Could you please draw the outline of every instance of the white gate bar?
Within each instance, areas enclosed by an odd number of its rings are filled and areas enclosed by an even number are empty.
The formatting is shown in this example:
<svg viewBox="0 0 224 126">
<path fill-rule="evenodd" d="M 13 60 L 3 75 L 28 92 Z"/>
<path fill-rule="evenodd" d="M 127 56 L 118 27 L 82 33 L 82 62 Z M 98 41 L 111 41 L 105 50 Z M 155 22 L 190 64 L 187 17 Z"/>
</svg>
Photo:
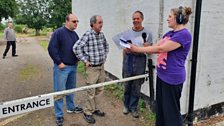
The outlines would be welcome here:
<svg viewBox="0 0 224 126">
<path fill-rule="evenodd" d="M 131 81 L 129 80 L 134 80 L 142 78 L 144 78 L 148 77 L 148 74 L 143 74 L 145 75 L 141 75 L 130 77 L 117 80 L 110 81 L 96 84 L 91 85 L 87 86 L 84 86 L 72 89 L 56 92 L 46 94 L 35 96 L 19 99 L 5 102 L 0 102 L 0 106 L 2 105 L 11 104 L 19 102 L 26 101 L 32 99 L 43 97 L 51 96 L 64 95 L 72 93 L 79 91 L 81 91 L 94 88 L 100 87 L 104 86 L 118 83 L 122 82 Z"/>
</svg>

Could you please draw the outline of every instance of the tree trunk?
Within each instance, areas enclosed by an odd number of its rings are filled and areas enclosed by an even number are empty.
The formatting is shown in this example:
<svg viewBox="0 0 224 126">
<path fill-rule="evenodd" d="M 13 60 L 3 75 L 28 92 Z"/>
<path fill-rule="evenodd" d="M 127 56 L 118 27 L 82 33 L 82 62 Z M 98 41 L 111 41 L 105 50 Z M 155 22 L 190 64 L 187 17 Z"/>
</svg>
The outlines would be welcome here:
<svg viewBox="0 0 224 126">
<path fill-rule="evenodd" d="M 36 29 L 36 34 L 34 35 L 39 36 L 40 34 L 40 29 Z"/>
</svg>

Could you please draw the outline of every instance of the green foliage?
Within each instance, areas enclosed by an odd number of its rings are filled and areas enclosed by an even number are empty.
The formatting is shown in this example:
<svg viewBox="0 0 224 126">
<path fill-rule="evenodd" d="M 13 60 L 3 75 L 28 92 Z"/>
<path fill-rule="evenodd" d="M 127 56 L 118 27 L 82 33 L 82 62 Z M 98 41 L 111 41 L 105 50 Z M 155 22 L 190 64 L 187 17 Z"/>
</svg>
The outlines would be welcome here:
<svg viewBox="0 0 224 126">
<path fill-rule="evenodd" d="M 3 32 L 0 32 L 0 38 L 3 38 Z"/>
<path fill-rule="evenodd" d="M 84 75 L 84 63 L 83 62 L 79 62 L 78 65 L 77 69 L 78 73 L 80 73 Z"/>
<path fill-rule="evenodd" d="M 36 35 L 39 35 L 39 31 L 46 25 L 48 21 L 50 16 L 49 11 L 49 1 L 47 0 L 29 0 L 23 1 L 25 0 L 19 0 L 18 2 L 20 6 L 20 13 L 21 14 L 17 15 L 16 22 L 18 23 L 25 24 L 30 28 L 34 28 L 36 31 Z"/>
<path fill-rule="evenodd" d="M 47 50 L 49 42 L 45 41 L 40 41 L 40 45 L 46 50 Z"/>
<path fill-rule="evenodd" d="M 37 66 L 35 66 L 33 65 L 29 64 L 27 65 L 19 71 L 19 76 L 18 74 L 19 80 L 24 81 L 25 81 L 29 80 L 33 78 L 38 74 L 40 73 L 40 71 Z"/>
<path fill-rule="evenodd" d="M 6 26 L 5 26 L 0 23 L 0 32 L 3 32 Z"/>
<path fill-rule="evenodd" d="M 117 98 L 122 99 L 123 98 L 123 94 L 124 90 L 122 85 L 114 84 L 110 85 L 105 86 L 105 89 L 111 92 L 111 94 Z"/>
<path fill-rule="evenodd" d="M 51 0 L 49 6 L 50 4 L 49 9 L 50 11 L 51 9 L 50 15 L 51 13 L 51 17 L 48 25 L 49 26 L 55 29 L 61 27 L 65 21 L 65 18 L 67 14 L 72 12 L 71 4 L 71 0 Z"/>
<path fill-rule="evenodd" d="M 156 119 L 156 114 L 151 112 L 149 113 L 148 114 L 146 117 L 147 120 L 151 121 L 155 121 Z"/>
<path fill-rule="evenodd" d="M 2 18 L 6 18 L 7 19 L 9 17 L 15 17 L 16 14 L 18 9 L 17 5 L 16 0 L 0 0 L 0 23 Z"/>
<path fill-rule="evenodd" d="M 34 28 L 36 31 L 36 35 L 40 35 L 40 30 L 42 30 L 44 26 L 49 27 L 53 27 L 51 28 L 55 29 L 62 26 L 62 25 L 65 21 L 65 18 L 68 13 L 71 13 L 71 0 L 24 0 L 18 0 L 19 7 L 20 9 L 19 13 L 16 18 L 16 22 L 20 24 L 25 24 L 30 28 Z"/>
<path fill-rule="evenodd" d="M 146 108 L 146 104 L 144 100 L 140 99 L 138 105 L 138 109 L 139 107 L 140 112 L 144 112 Z"/>
<path fill-rule="evenodd" d="M 22 33 L 23 28 L 25 28 L 25 25 L 16 25 L 15 24 L 14 29 L 17 33 Z"/>
<path fill-rule="evenodd" d="M 146 102 L 142 99 L 140 99 L 138 104 L 138 108 L 141 113 L 142 117 L 146 120 L 146 125 L 144 126 L 150 126 L 154 124 L 156 116 L 157 115 L 149 110 L 148 109 L 146 106 Z"/>
<path fill-rule="evenodd" d="M 146 108 L 146 104 L 144 100 L 140 99 L 138 104 L 138 108 L 141 113 L 141 116 L 142 114 L 145 120 L 146 118 L 146 124 L 147 122 L 146 126 L 150 126 L 154 124 L 156 116 L 155 113 L 149 112 L 150 111 Z M 111 94 L 117 98 L 120 99 L 124 98 L 123 97 L 124 89 L 122 85 L 120 84 L 111 84 L 113 85 L 109 85 L 105 86 L 105 89 L 110 92 L 108 93 Z"/>
<path fill-rule="evenodd" d="M 53 29 L 44 27 L 40 32 L 40 35 L 43 36 L 47 36 L 48 33 L 53 31 L 51 30 Z"/>
<path fill-rule="evenodd" d="M 49 32 L 52 32 L 52 28 L 50 28 L 44 27 L 42 30 L 42 32 L 47 32 L 45 33 Z"/>
</svg>

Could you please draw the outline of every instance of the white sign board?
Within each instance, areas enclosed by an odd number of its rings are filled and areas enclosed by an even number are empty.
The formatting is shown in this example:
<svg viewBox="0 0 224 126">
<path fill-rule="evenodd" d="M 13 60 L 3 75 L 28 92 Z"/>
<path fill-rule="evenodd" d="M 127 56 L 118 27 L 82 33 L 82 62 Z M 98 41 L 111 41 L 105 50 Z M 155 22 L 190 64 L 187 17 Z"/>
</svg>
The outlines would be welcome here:
<svg viewBox="0 0 224 126">
<path fill-rule="evenodd" d="M 53 95 L 49 96 L 39 96 L 31 97 L 23 99 L 15 100 L 16 101 L 5 102 L 1 104 L 0 105 L 0 118 L 2 118 L 15 115 L 24 113 L 29 112 L 36 110 L 37 110 L 50 107 L 54 105 L 54 102 Z"/>
</svg>

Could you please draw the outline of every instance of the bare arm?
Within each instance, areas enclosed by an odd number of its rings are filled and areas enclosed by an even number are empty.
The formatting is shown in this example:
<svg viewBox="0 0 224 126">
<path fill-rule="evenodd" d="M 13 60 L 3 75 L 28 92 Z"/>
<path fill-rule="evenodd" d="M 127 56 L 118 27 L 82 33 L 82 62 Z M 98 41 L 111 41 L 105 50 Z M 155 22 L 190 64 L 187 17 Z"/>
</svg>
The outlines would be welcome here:
<svg viewBox="0 0 224 126">
<path fill-rule="evenodd" d="M 168 52 L 176 49 L 182 46 L 181 45 L 180 43 L 169 40 L 167 40 L 164 44 L 160 45 L 155 45 L 144 47 L 138 47 L 132 44 L 130 44 L 131 46 L 130 50 L 134 52 L 138 52 L 149 53 L 149 54 L 154 53 L 159 53 Z"/>
</svg>

